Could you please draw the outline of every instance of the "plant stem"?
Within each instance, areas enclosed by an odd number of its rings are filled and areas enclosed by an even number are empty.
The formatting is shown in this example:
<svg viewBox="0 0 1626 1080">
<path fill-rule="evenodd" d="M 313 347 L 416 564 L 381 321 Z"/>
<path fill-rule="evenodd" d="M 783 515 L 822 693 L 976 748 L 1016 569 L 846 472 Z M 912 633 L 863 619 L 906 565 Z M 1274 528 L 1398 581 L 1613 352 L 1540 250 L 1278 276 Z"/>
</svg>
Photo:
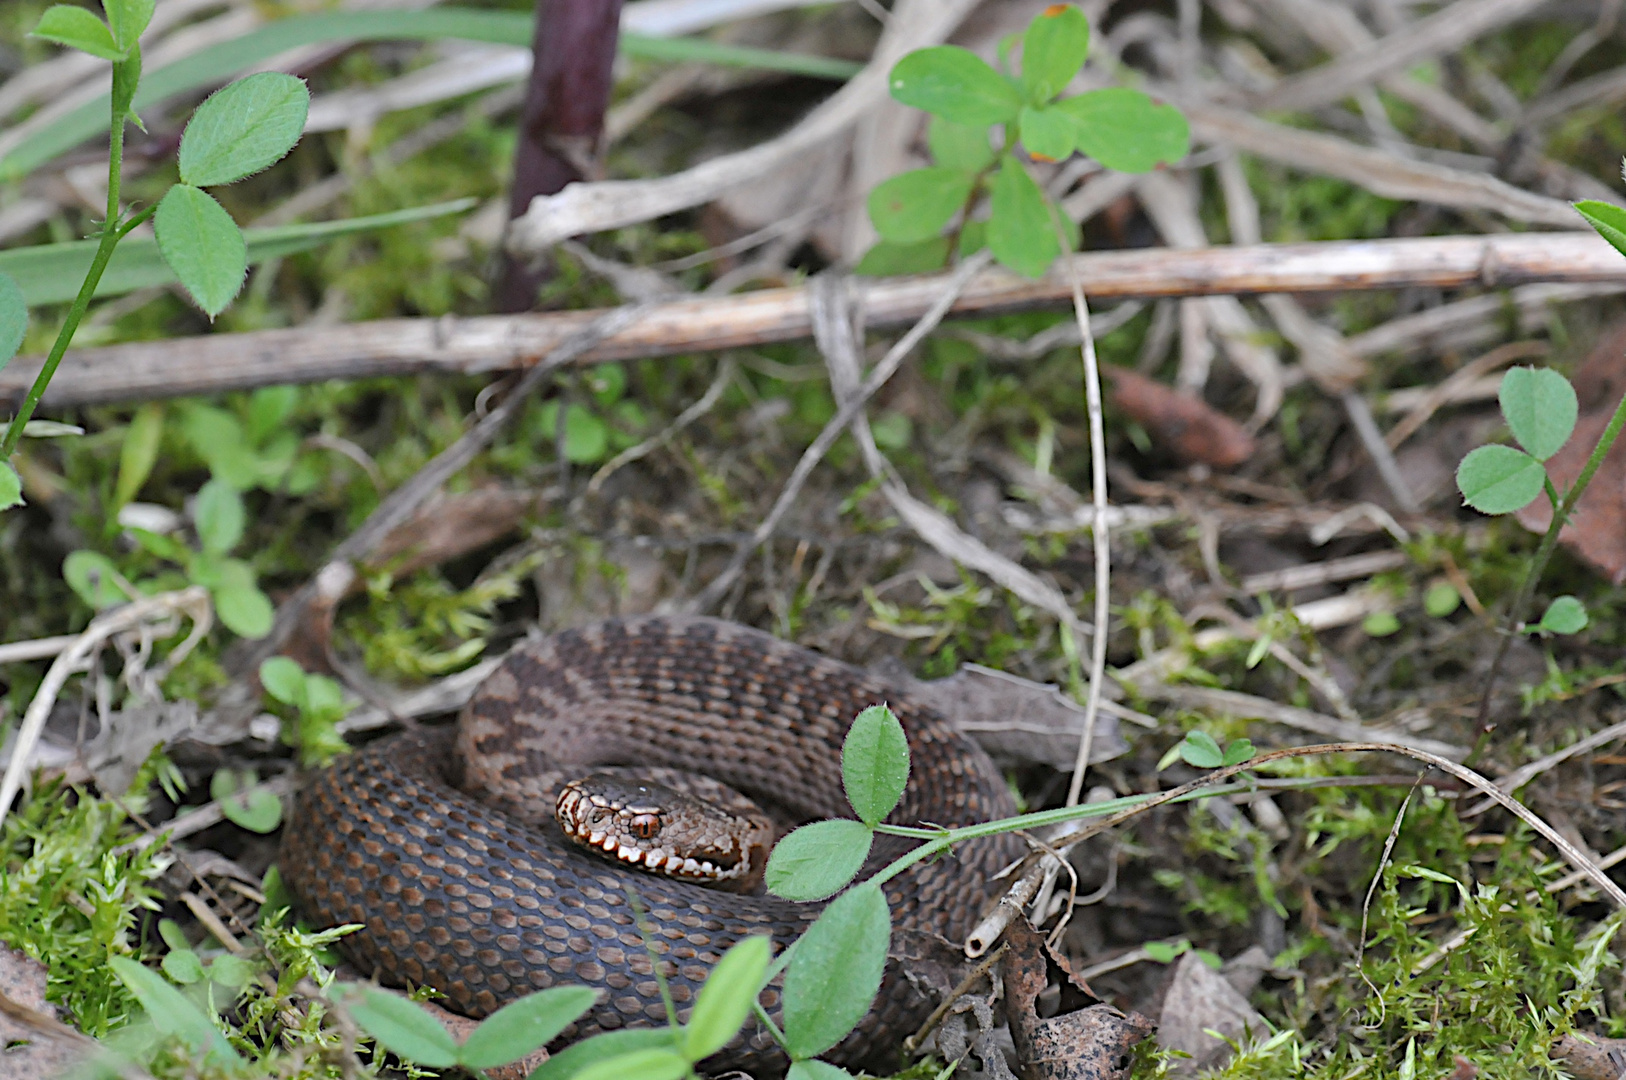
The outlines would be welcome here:
<svg viewBox="0 0 1626 1080">
<path fill-rule="evenodd" d="M 1495 725 L 1488 722 L 1489 709 L 1501 666 L 1514 635 L 1520 631 L 1539 580 L 1557 545 L 1560 533 L 1626 423 L 1626 395 L 1623 396 L 1577 478 L 1554 508 L 1552 519 L 1531 562 L 1524 580 L 1509 611 L 1508 623 L 1488 673 L 1476 720 L 1480 735 L 1463 763 L 1471 765 L 1478 757 Z"/>
<path fill-rule="evenodd" d="M 129 230 L 150 215 L 150 210 L 126 226 L 120 222 L 121 173 L 124 125 L 129 113 L 140 72 L 140 53 L 132 48 L 129 59 L 114 62 L 113 66 L 107 212 L 92 263 L 42 368 L 0 443 L 0 463 L 9 460 L 55 373 L 83 317 L 118 243 Z"/>
</svg>

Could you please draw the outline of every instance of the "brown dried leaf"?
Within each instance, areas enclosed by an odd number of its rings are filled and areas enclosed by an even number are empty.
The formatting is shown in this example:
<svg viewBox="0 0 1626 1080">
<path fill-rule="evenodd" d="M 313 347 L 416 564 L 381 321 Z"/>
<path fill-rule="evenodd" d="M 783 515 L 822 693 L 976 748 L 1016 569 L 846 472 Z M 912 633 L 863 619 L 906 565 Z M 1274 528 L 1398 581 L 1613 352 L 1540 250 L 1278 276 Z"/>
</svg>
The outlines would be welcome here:
<svg viewBox="0 0 1626 1080">
<path fill-rule="evenodd" d="M 1187 1074 L 1221 1065 L 1231 1054 L 1230 1045 L 1208 1032 L 1214 1031 L 1234 1041 L 1242 1041 L 1250 1032 L 1256 1035 L 1269 1030 L 1263 1018 L 1221 973 L 1211 968 L 1194 953 L 1188 952 L 1179 962 L 1164 1000 L 1159 1028 L 1159 1042 L 1165 1049 L 1182 1051 L 1192 1056 L 1177 1060 L 1172 1069 Z"/>
<path fill-rule="evenodd" d="M 47 968 L 23 953 L 0 944 L 0 1048 L 0 1080 L 37 1080 L 64 1075 L 84 1058 L 95 1044 L 57 1021 L 56 1010 L 46 1000 Z"/>
<path fill-rule="evenodd" d="M 1617 585 L 1626 583 L 1626 440 L 1619 440 L 1603 461 L 1569 521 L 1560 533 L 1560 542 Z M 1578 477 L 1626 388 L 1626 322 L 1617 326 L 1594 348 L 1573 379 L 1582 411 L 1573 434 L 1564 447 L 1547 462 L 1547 471 L 1555 487 L 1562 491 Z M 1539 498 L 1516 515 L 1522 525 L 1533 532 L 1544 533 L 1552 521 L 1552 509 L 1546 498 Z"/>
<path fill-rule="evenodd" d="M 1158 446 L 1182 462 L 1208 465 L 1215 468 L 1230 468 L 1246 462 L 1256 451 L 1256 442 L 1243 426 L 1194 397 L 1188 396 L 1130 369 L 1104 365 L 1101 373 L 1112 381 L 1112 400 L 1117 407 L 1144 427 Z"/>
<path fill-rule="evenodd" d="M 1129 1076 L 1134 1046 L 1151 1034 L 1156 1025 L 1139 1013 L 1125 1013 L 1104 1003 L 1078 1007 L 1095 996 L 1061 956 L 1046 947 L 1043 937 L 1019 916 L 1009 925 L 1003 938 L 1009 947 L 1003 962 L 1006 1010 L 1020 1068 L 1026 1080 L 1120 1080 Z M 1045 1020 L 1038 1017 L 1037 1000 L 1050 980 L 1052 968 L 1058 969 L 1062 985 L 1062 1009 L 1073 1008 Z"/>
<path fill-rule="evenodd" d="M 1549 1055 L 1555 1060 L 1561 1061 L 1578 1080 L 1617 1080 L 1626 1070 L 1626 1039 L 1614 1039 L 1582 1033 L 1564 1035 L 1555 1040 Z"/>
<path fill-rule="evenodd" d="M 366 559 L 369 568 L 390 568 L 398 578 L 426 567 L 441 564 L 486 546 L 517 528 L 526 515 L 536 513 L 546 504 L 539 492 L 490 487 L 434 498 L 403 524 L 388 532 Z"/>
</svg>

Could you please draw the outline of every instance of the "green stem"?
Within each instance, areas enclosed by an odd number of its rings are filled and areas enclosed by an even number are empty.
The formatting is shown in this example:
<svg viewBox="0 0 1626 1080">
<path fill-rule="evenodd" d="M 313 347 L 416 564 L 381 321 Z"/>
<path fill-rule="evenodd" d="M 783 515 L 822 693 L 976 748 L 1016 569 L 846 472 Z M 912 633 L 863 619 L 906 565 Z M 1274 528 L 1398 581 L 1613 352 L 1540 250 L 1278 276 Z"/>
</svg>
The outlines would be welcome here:
<svg viewBox="0 0 1626 1080">
<path fill-rule="evenodd" d="M 1487 719 L 1500 668 L 1513 638 L 1521 629 L 1541 576 L 1556 548 L 1560 533 L 1626 423 L 1626 395 L 1623 396 L 1579 475 L 1554 508 L 1552 519 L 1509 611 L 1508 624 L 1489 671 L 1476 720 L 1480 733 L 1473 748 L 1464 763 L 1470 765 L 1477 759 L 1494 727 Z"/>
<path fill-rule="evenodd" d="M 74 335 L 85 314 L 118 243 L 129 230 L 150 215 L 150 210 L 132 223 L 120 223 L 121 173 L 124 127 L 140 75 L 140 53 L 133 47 L 129 59 L 113 62 L 107 213 L 92 263 L 42 368 L 0 443 L 0 463 L 9 460 L 63 358 Z"/>
</svg>

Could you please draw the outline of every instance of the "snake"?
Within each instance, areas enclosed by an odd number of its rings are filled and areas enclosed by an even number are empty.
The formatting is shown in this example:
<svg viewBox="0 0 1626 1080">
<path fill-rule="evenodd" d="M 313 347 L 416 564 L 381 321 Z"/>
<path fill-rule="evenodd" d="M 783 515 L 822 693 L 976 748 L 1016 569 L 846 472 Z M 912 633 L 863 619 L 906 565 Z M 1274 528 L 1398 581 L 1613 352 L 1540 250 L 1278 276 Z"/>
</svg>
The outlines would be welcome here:
<svg viewBox="0 0 1626 1080">
<path fill-rule="evenodd" d="M 793 944 L 826 906 L 711 888 L 589 853 L 565 838 L 552 815 L 569 778 L 607 766 L 687 770 L 728 786 L 794 822 L 856 816 L 844 795 L 841 760 L 844 735 L 861 709 L 885 702 L 902 724 L 910 754 L 910 776 L 890 824 L 956 826 L 1011 816 L 1016 805 L 1002 777 L 985 753 L 926 704 L 871 673 L 743 625 L 699 616 L 654 615 L 610 620 L 525 640 L 482 682 L 450 728 L 417 727 L 344 755 L 316 775 L 298 795 L 281 843 L 278 866 L 302 913 L 317 927 L 358 926 L 339 945 L 356 967 L 387 985 L 434 988 L 447 1008 L 479 1019 L 536 990 L 579 983 L 599 990 L 595 1005 L 556 1039 L 554 1049 L 601 1032 L 668 1022 L 656 963 L 680 1022 L 686 1019 L 708 974 L 729 947 L 748 935 L 769 935 L 776 953 Z M 869 1013 L 825 1059 L 850 1066 L 896 1063 L 901 1045 L 936 1004 L 899 966 L 897 944 L 910 931 L 962 942 L 1000 886 L 996 876 L 1025 850 L 1013 836 L 969 840 L 888 880 L 883 887 L 892 921 L 894 954 Z M 754 1018 L 706 1068 L 776 1071 L 787 1061 L 761 1022 Z M 919 842 L 880 835 L 864 874 Z M 770 1016 L 780 1017 L 780 979 L 758 998 Z"/>
</svg>

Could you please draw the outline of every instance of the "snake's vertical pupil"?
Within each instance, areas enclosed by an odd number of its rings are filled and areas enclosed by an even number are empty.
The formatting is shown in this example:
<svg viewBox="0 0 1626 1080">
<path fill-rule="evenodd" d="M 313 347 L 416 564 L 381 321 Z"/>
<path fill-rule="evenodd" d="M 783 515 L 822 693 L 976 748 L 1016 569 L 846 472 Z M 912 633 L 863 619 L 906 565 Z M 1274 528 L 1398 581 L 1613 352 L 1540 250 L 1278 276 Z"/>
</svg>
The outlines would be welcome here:
<svg viewBox="0 0 1626 1080">
<path fill-rule="evenodd" d="M 640 839 L 653 839 L 660 829 L 660 819 L 658 814 L 642 813 L 633 817 L 630 823 L 630 831 Z"/>
</svg>

